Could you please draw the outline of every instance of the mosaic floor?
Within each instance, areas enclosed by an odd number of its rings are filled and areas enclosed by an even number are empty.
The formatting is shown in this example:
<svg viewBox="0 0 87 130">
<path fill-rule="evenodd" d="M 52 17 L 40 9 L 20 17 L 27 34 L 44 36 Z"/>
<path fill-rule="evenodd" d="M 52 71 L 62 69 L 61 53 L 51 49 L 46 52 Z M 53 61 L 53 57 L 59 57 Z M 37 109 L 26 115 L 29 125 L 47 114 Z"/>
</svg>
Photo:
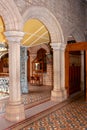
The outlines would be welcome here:
<svg viewBox="0 0 87 130">
<path fill-rule="evenodd" d="M 28 121 L 27 123 L 27 126 L 23 127 L 22 126 L 21 124 L 21 128 L 20 130 L 87 130 L 87 104 L 86 100 L 85 102 L 83 98 L 79 98 L 78 100 L 73 101 L 70 103 L 66 105 L 60 109 L 57 110 L 38 120 L 34 122 L 33 123 L 28 125 Z M 10 129 L 13 130 L 19 130 L 18 128 L 12 128 L 14 129 Z"/>
<path fill-rule="evenodd" d="M 46 101 L 49 100 L 50 100 L 51 91 L 52 87 L 50 86 L 51 87 L 47 86 L 29 86 L 29 94 L 26 94 L 22 95 L 22 101 L 25 106 L 25 109 L 27 109 L 31 107 Z"/>
</svg>

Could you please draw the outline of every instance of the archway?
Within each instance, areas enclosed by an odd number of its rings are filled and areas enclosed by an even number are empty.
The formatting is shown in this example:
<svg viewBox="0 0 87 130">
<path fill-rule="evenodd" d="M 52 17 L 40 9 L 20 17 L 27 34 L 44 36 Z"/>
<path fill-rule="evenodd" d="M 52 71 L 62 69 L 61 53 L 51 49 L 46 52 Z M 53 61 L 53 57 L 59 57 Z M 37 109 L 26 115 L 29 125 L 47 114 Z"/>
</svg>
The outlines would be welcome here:
<svg viewBox="0 0 87 130">
<path fill-rule="evenodd" d="M 21 30 L 22 24 L 22 18 L 14 2 L 15 1 L 0 1 L 0 15 L 1 15 L 3 19 L 5 24 L 6 30 L 6 31 L 10 30 L 8 31 L 13 30 Z M 15 10 L 12 9 L 16 8 L 15 9 Z"/>
<path fill-rule="evenodd" d="M 23 20 L 24 24 L 27 20 L 31 19 L 35 19 L 33 18 L 40 20 L 47 28 L 50 34 L 51 39 L 51 43 L 64 43 L 64 39 L 62 30 L 60 25 L 58 21 L 55 17 L 48 9 L 44 7 L 34 6 L 35 7 L 31 7 L 23 14 L 23 18 L 24 22 Z"/>
<path fill-rule="evenodd" d="M 54 81 L 54 89 L 52 93 L 52 97 L 55 97 L 51 99 L 53 100 L 57 100 L 62 101 L 65 99 L 66 99 L 65 81 L 65 71 L 64 64 L 65 66 L 64 57 L 64 51 L 65 49 L 64 38 L 62 30 L 60 24 L 56 18 L 47 8 L 37 6 L 31 7 L 30 7 L 23 15 L 24 20 L 24 24 L 27 20 L 32 19 L 37 19 L 39 20 L 45 25 L 49 32 L 51 39 L 51 44 L 50 44 L 53 49 L 53 51 L 54 55 L 53 53 L 54 59 L 53 57 L 54 61 L 53 64 L 55 64 L 53 69 L 54 73 L 53 77 Z M 58 88 L 58 92 L 57 90 Z M 63 76 L 60 76 L 61 75 Z M 62 94 L 59 94 L 60 93 Z"/>
</svg>

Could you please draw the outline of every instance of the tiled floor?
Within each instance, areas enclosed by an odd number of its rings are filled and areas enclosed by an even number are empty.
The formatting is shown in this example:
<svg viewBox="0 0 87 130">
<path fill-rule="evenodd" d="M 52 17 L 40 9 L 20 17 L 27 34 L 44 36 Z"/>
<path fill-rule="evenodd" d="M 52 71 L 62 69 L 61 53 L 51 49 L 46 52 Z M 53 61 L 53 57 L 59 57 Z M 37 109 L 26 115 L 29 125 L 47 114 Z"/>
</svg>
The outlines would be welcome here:
<svg viewBox="0 0 87 130">
<path fill-rule="evenodd" d="M 34 123 L 28 124 L 28 120 L 26 120 L 27 123 L 24 127 L 22 123 L 20 126 L 21 126 L 20 129 L 21 130 L 87 130 L 87 102 L 81 97 L 82 98 L 78 98 L 78 100 L 71 101 L 71 102 L 61 108 L 58 109 L 50 113 L 36 121 L 32 122 Z M 19 130 L 18 125 L 15 129 L 15 127 L 12 129 L 10 130 Z"/>
<path fill-rule="evenodd" d="M 25 130 L 87 130 L 87 102 L 84 101 L 83 98 L 79 98 L 79 99 L 66 105 L 62 108 L 57 110 L 38 120 L 29 125 L 22 129 Z"/>
<path fill-rule="evenodd" d="M 46 98 L 46 94 L 50 92 L 51 88 L 50 88 L 47 86 L 43 86 L 43 88 L 42 89 L 40 85 L 39 87 L 34 86 L 30 88 L 30 94 L 28 95 L 27 96 L 30 96 L 29 100 L 26 102 L 26 96 L 25 94 L 24 97 L 24 102 L 27 107 L 25 108 L 27 108 L 25 112 L 26 114 L 26 119 L 23 121 L 16 124 L 12 123 L 7 121 L 3 118 L 0 119 L 0 130 L 87 130 L 87 102 L 81 97 L 77 99 L 72 100 L 70 99 L 62 103 L 54 102 L 50 100 L 41 104 L 40 104 L 31 108 L 32 103 L 40 102 L 41 103 L 41 100 L 45 100 L 43 99 Z M 36 90 L 37 92 L 39 94 L 36 94 Z M 48 95 L 47 98 L 49 97 Z M 31 105 L 27 105 L 30 104 L 31 104 Z M 42 96 L 41 94 L 42 92 Z M 30 100 L 31 99 L 33 100 Z"/>
<path fill-rule="evenodd" d="M 25 109 L 27 109 L 31 107 L 46 101 L 49 100 L 50 100 L 50 98 L 52 86 L 31 86 L 30 84 L 29 89 L 29 94 L 26 94 L 22 95 L 22 102 L 24 103 L 25 107 Z"/>
<path fill-rule="evenodd" d="M 22 95 L 22 102 L 24 103 L 25 107 L 26 111 L 25 109 L 26 118 L 32 117 L 32 115 L 34 115 L 38 113 L 38 111 L 35 111 L 35 107 L 34 106 L 38 105 L 38 107 L 39 105 L 38 110 L 40 110 L 41 112 L 39 104 L 44 103 L 46 101 L 50 100 L 50 96 L 52 87 L 46 86 L 33 86 L 29 85 L 29 94 L 26 94 Z M 14 125 L 14 122 L 10 122 L 5 119 L 3 114 L 2 116 L 1 114 L 0 119 L 0 130 L 6 130 L 6 128 L 11 127 L 9 126 Z M 34 108 L 31 108 L 32 107 Z"/>
</svg>

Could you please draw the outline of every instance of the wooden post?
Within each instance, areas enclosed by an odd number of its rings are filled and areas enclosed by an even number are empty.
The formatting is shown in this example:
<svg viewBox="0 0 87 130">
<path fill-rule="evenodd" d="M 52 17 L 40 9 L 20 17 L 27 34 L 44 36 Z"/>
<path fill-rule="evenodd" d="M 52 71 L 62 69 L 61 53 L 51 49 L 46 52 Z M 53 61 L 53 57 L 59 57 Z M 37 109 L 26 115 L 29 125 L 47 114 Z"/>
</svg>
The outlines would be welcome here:
<svg viewBox="0 0 87 130">
<path fill-rule="evenodd" d="M 86 69 L 85 67 L 86 73 L 86 102 L 87 100 L 87 49 L 85 52 L 85 58 L 86 66 L 85 64 Z"/>
</svg>

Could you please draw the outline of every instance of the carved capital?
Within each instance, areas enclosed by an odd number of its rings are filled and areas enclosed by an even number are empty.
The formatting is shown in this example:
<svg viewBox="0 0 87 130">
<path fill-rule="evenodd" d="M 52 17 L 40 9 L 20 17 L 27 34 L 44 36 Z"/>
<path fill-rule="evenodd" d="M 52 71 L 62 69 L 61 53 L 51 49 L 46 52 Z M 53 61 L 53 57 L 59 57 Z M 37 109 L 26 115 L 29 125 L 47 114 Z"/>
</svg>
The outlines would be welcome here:
<svg viewBox="0 0 87 130">
<path fill-rule="evenodd" d="M 61 46 L 61 50 L 64 51 L 66 47 L 67 44 L 62 44 Z"/>
<path fill-rule="evenodd" d="M 19 43 L 20 45 L 20 42 L 22 39 L 24 35 L 24 32 L 18 31 L 8 31 L 4 33 L 9 43 Z"/>
<path fill-rule="evenodd" d="M 50 44 L 54 51 L 55 50 L 60 50 L 61 48 L 62 43 L 52 43 Z"/>
</svg>

